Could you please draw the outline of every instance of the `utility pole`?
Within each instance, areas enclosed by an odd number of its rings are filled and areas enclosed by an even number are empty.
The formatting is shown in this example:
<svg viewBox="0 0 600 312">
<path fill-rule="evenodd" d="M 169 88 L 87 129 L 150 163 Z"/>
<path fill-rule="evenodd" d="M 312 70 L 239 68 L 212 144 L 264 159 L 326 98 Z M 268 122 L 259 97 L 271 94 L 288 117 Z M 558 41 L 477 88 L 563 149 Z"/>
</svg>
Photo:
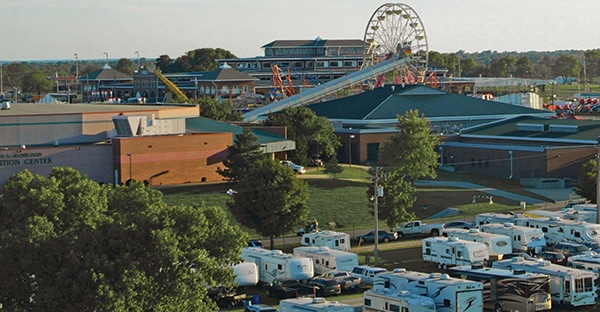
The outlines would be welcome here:
<svg viewBox="0 0 600 312">
<path fill-rule="evenodd" d="M 374 185 L 374 192 L 373 196 L 374 208 L 374 248 L 375 266 L 379 265 L 378 264 L 379 242 L 379 236 L 378 231 L 379 233 L 378 214 L 378 198 L 383 196 L 383 186 L 380 185 L 380 168 L 376 166 L 375 171 L 375 175 L 373 179 Z"/>
<path fill-rule="evenodd" d="M 596 155 L 598 168 L 597 167 L 596 187 L 596 193 L 597 191 L 596 198 L 596 202 L 597 206 L 596 213 L 596 223 L 600 223 L 600 209 L 597 207 L 600 207 L 600 144 Z"/>
</svg>

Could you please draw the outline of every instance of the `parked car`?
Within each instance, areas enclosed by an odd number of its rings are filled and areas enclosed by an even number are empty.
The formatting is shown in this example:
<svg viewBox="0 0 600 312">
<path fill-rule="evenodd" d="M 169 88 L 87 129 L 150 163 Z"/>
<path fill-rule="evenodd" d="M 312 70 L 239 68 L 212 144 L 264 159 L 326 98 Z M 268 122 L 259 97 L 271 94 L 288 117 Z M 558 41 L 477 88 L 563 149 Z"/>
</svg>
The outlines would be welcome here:
<svg viewBox="0 0 600 312">
<path fill-rule="evenodd" d="M 556 251 L 560 252 L 564 254 L 565 258 L 569 258 L 570 256 L 582 254 L 589 252 L 593 252 L 590 248 L 582 244 L 576 243 L 560 242 L 552 246 L 552 251 Z"/>
<path fill-rule="evenodd" d="M 283 165 L 289 167 L 299 174 L 303 174 L 307 172 L 306 171 L 304 167 L 296 164 L 289 160 L 282 160 L 281 163 Z"/>
<path fill-rule="evenodd" d="M 507 254 L 503 254 L 502 256 L 502 260 L 511 259 L 515 257 L 521 257 L 525 260 L 535 260 L 535 258 L 530 255 L 526 253 L 511 253 Z"/>
<path fill-rule="evenodd" d="M 248 243 L 248 247 L 259 247 L 263 248 L 263 245 L 261 241 L 259 240 L 249 240 Z"/>
<path fill-rule="evenodd" d="M 362 266 L 357 266 L 352 269 L 351 274 L 352 276 L 356 277 L 361 278 L 363 283 L 367 285 L 373 285 L 373 280 L 375 276 L 376 275 L 380 273 L 388 272 L 388 270 L 384 268 L 367 266 L 365 265 L 360 265 Z"/>
<path fill-rule="evenodd" d="M 397 233 L 380 230 L 379 232 L 378 230 L 378 241 L 381 242 L 386 242 L 393 241 L 397 240 L 398 236 Z M 358 241 L 367 242 L 371 242 L 371 243 L 375 241 L 375 231 L 371 231 L 371 232 L 355 237 L 355 241 L 360 242 Z"/>
<path fill-rule="evenodd" d="M 600 243 L 599 243 L 595 241 L 585 241 L 580 244 L 582 244 L 588 247 L 593 251 L 597 253 L 600 253 Z"/>
<path fill-rule="evenodd" d="M 360 288 L 362 282 L 362 278 L 353 276 L 350 272 L 344 271 L 330 271 L 321 275 L 320 277 L 333 279 L 339 282 L 342 288 L 342 291 L 353 290 Z"/>
<path fill-rule="evenodd" d="M 567 263 L 567 259 L 563 253 L 562 252 L 554 251 L 545 251 L 535 256 L 538 258 L 557 264 L 566 265 Z"/>
<path fill-rule="evenodd" d="M 329 278 L 317 277 L 308 280 L 307 285 L 317 288 L 314 290 L 316 291 L 315 295 L 321 297 L 336 295 L 341 295 L 341 286 L 339 282 L 333 279 Z"/>
<path fill-rule="evenodd" d="M 476 223 L 459 220 L 455 220 L 457 221 L 452 221 L 444 224 L 443 227 L 444 228 L 450 228 L 469 229 L 475 229 L 479 227 L 475 224 Z"/>
</svg>

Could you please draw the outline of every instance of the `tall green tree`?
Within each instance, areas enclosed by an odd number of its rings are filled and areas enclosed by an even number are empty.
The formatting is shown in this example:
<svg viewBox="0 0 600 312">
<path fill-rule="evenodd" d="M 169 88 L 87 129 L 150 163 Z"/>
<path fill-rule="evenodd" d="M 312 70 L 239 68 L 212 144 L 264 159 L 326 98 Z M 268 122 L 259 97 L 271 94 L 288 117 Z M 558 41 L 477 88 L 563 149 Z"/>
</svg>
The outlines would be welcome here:
<svg viewBox="0 0 600 312">
<path fill-rule="evenodd" d="M 220 100 L 208 97 L 203 97 L 198 100 L 198 104 L 201 110 L 201 116 L 209 118 L 220 121 L 242 121 L 243 119 L 242 115 L 234 109 L 233 104 L 230 100 L 218 101 Z"/>
<path fill-rule="evenodd" d="M 590 159 L 584 163 L 577 173 L 578 178 L 574 185 L 574 189 L 575 193 L 593 203 L 597 203 L 597 181 L 598 163 L 597 159 Z"/>
<path fill-rule="evenodd" d="M 232 195 L 233 200 L 228 202 L 227 206 L 238 222 L 245 226 L 254 230 L 262 236 L 269 237 L 271 249 L 275 248 L 273 239 L 289 232 L 299 223 L 307 218 L 308 212 L 308 187 L 305 181 L 298 178 L 291 168 L 285 167 L 278 162 L 263 158 L 255 162 L 252 167 L 251 172 L 246 178 L 240 179 L 236 186 L 235 191 Z"/>
<path fill-rule="evenodd" d="M 115 70 L 129 75 L 133 75 L 133 73 L 137 68 L 137 64 L 132 61 L 131 59 L 127 58 L 121 58 L 117 63 Z"/>
<path fill-rule="evenodd" d="M 268 126 L 286 126 L 288 134 L 288 138 L 296 142 L 296 149 L 288 154 L 290 159 L 296 163 L 303 165 L 307 165 L 311 157 L 318 157 L 323 156 L 329 158 L 336 154 L 337 149 L 341 144 L 338 137 L 334 133 L 333 127 L 327 118 L 317 116 L 313 111 L 306 107 L 288 107 L 278 113 L 270 114 L 264 124 Z"/>
<path fill-rule="evenodd" d="M 224 168 L 217 167 L 217 172 L 221 175 L 228 181 L 234 183 L 247 179 L 252 179 L 253 167 L 255 163 L 266 158 L 266 156 L 262 150 L 261 146 L 257 142 L 258 138 L 254 135 L 250 129 L 245 128 L 241 134 L 236 135 L 234 144 L 227 148 L 228 154 L 227 159 L 223 162 Z"/>
<path fill-rule="evenodd" d="M 573 56 L 565 54 L 561 54 L 555 62 L 552 68 L 552 72 L 555 77 L 563 77 L 565 82 L 567 77 L 577 77 L 578 73 L 579 66 L 579 62 L 577 58 Z"/>
<path fill-rule="evenodd" d="M 518 77 L 527 78 L 531 78 L 533 73 L 533 69 L 529 57 L 525 56 L 519 58 L 516 62 L 515 67 L 515 76 Z"/>
<path fill-rule="evenodd" d="M 162 193 L 135 182 L 128 186 L 100 185 L 73 169 L 55 167 L 47 178 L 25 171 L 12 176 L 0 190 L 0 234 L 3 238 L 0 247 L 0 260 L 4 264 L 0 274 L 1 307 L 10 311 L 214 311 L 218 307 L 207 297 L 207 288 L 219 285 L 233 286 L 234 276 L 228 265 L 241 262 L 239 255 L 247 237 L 239 228 L 229 224 L 226 214 L 219 208 L 211 207 L 167 206 L 162 199 Z"/>
<path fill-rule="evenodd" d="M 405 178 L 407 177 L 397 170 L 392 170 L 388 172 L 378 171 L 375 173 L 382 191 L 381 197 L 378 197 L 378 218 L 381 220 L 386 220 L 388 227 L 391 229 L 404 222 L 410 221 L 415 219 L 415 213 L 410 211 L 416 200 L 416 188 Z M 373 201 L 377 193 L 372 184 L 367 194 Z M 374 205 L 371 205 L 372 212 L 374 213 Z"/>
<path fill-rule="evenodd" d="M 489 66 L 490 75 L 493 77 L 510 77 L 514 70 L 516 59 L 512 56 L 508 55 L 492 60 Z"/>
</svg>

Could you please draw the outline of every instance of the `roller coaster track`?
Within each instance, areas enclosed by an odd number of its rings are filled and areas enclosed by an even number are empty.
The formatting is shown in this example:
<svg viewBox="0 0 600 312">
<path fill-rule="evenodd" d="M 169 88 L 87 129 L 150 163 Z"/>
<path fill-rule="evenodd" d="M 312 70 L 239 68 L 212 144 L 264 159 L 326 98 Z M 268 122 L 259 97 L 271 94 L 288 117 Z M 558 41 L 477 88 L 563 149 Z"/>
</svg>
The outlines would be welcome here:
<svg viewBox="0 0 600 312">
<path fill-rule="evenodd" d="M 258 108 L 250 112 L 243 114 L 244 122 L 252 122 L 257 121 L 259 117 L 280 111 L 288 107 L 295 107 L 305 105 L 314 102 L 331 94 L 345 89 L 353 85 L 361 84 L 365 81 L 375 79 L 381 75 L 400 67 L 410 62 L 410 57 L 392 57 L 392 58 L 341 77 L 315 87 L 304 91 L 284 99 Z"/>
</svg>

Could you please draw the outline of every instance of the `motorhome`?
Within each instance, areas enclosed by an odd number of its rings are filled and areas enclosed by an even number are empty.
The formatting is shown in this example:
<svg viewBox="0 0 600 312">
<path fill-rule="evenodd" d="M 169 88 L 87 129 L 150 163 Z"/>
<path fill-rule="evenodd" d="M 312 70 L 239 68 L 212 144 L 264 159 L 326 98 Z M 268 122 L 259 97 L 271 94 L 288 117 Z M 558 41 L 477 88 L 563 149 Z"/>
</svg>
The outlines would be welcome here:
<svg viewBox="0 0 600 312">
<path fill-rule="evenodd" d="M 324 246 L 333 249 L 345 251 L 349 251 L 351 246 L 350 236 L 348 233 L 331 231 L 329 230 L 323 230 L 317 232 L 307 233 L 303 235 L 301 241 L 301 245 L 306 246 Z"/>
<path fill-rule="evenodd" d="M 541 260 L 525 260 L 521 257 L 516 257 L 508 260 L 495 261 L 491 267 L 512 270 L 523 270 L 529 273 L 535 273 L 544 274 L 550 276 L 550 289 L 553 302 L 561 304 L 569 304 L 573 306 L 583 306 L 594 305 L 597 298 L 596 288 L 594 281 L 596 278 L 596 274 L 592 272 L 550 263 L 552 262 Z"/>
<path fill-rule="evenodd" d="M 579 269 L 590 271 L 596 273 L 598 278 L 600 271 L 600 254 L 589 252 L 591 253 L 587 253 L 578 255 L 574 255 L 567 258 L 567 266 Z"/>
<path fill-rule="evenodd" d="M 259 281 L 266 283 L 272 282 L 274 278 L 287 277 L 302 280 L 310 278 L 314 276 L 314 268 L 312 259 L 307 257 L 296 256 L 292 254 L 286 254 L 279 250 L 270 250 L 257 247 L 243 247 L 241 254 L 241 258 L 248 262 L 252 262 L 257 265 L 258 271 Z"/>
<path fill-rule="evenodd" d="M 474 281 L 479 281 L 483 283 L 483 304 L 485 309 L 496 311 L 512 311 L 531 312 L 549 310 L 552 308 L 552 303 L 550 291 L 550 278 L 548 275 L 536 273 L 528 273 L 522 270 L 513 271 L 504 269 L 479 266 L 458 266 L 449 268 L 450 274 L 456 277 Z"/>
<path fill-rule="evenodd" d="M 333 270 L 346 271 L 350 272 L 354 267 L 358 266 L 358 255 L 354 253 L 340 250 L 332 250 L 328 247 L 320 246 L 304 246 L 302 247 L 297 247 L 293 249 L 293 254 L 299 256 L 311 258 L 313 261 L 314 270 L 315 274 L 319 275 Z"/>
<path fill-rule="evenodd" d="M 515 225 L 511 223 L 500 224 L 494 223 L 480 225 L 480 230 L 484 232 L 509 236 L 512 240 L 512 244 L 513 252 L 525 252 L 535 254 L 542 252 L 546 248 L 547 244 L 546 238 L 543 232 L 539 229 L 538 229 Z"/>
<path fill-rule="evenodd" d="M 456 237 L 462 240 L 479 242 L 483 243 L 487 246 L 490 256 L 495 255 L 501 255 L 513 252 L 512 241 L 511 237 L 506 235 L 483 232 L 476 229 L 471 229 L 467 230 L 465 229 L 451 228 L 442 230 L 442 236 L 447 237 Z"/>
<path fill-rule="evenodd" d="M 509 213 L 502 213 L 493 212 L 489 213 L 481 213 L 476 215 L 475 218 L 474 223 L 479 226 L 486 224 L 495 224 L 497 223 L 502 224 L 509 223 L 518 224 L 519 219 L 523 218 L 523 215 L 519 214 Z"/>
<path fill-rule="evenodd" d="M 422 312 L 436 312 L 436 307 L 433 299 L 426 296 L 413 294 L 405 290 L 396 290 L 377 286 L 364 292 L 363 295 L 363 311 L 388 311 L 392 312 L 399 311 Z"/>
<path fill-rule="evenodd" d="M 232 267 L 235 275 L 236 276 L 235 283 L 240 286 L 244 287 L 245 286 L 252 286 L 257 284 L 259 280 L 258 277 L 258 272 L 257 265 L 253 262 L 242 262 Z"/>
<path fill-rule="evenodd" d="M 422 240 L 422 254 L 425 261 L 437 263 L 439 269 L 446 269 L 447 267 L 459 265 L 469 265 L 473 263 L 482 263 L 490 258 L 487 246 L 485 244 L 477 242 L 461 240 L 455 237 L 439 237 L 430 237 Z"/>
<path fill-rule="evenodd" d="M 523 225 L 541 230 L 545 234 L 548 244 L 553 244 L 564 241 L 578 243 L 587 241 L 600 242 L 600 224 L 583 222 L 584 221 L 565 220 L 558 217 L 542 217 L 538 218 L 527 218 Z"/>
<path fill-rule="evenodd" d="M 532 210 L 527 212 L 524 216 L 529 217 L 558 217 L 566 220 L 583 221 L 591 223 L 596 223 L 596 213 L 591 211 L 581 210 L 576 210 L 573 208 L 564 208 L 561 210 L 556 211 L 546 210 Z"/>
<path fill-rule="evenodd" d="M 324 298 L 320 297 L 310 298 L 312 297 L 297 297 L 299 298 L 284 299 L 279 302 L 279 312 L 297 312 L 301 311 L 318 312 L 354 312 L 354 306 L 337 302 L 327 302 Z"/>
<path fill-rule="evenodd" d="M 483 309 L 483 283 L 451 277 L 447 274 L 433 273 L 424 273 L 398 268 L 390 272 L 378 274 L 375 278 L 374 287 L 380 287 L 387 288 L 393 291 L 407 290 L 412 293 L 429 297 L 434 300 L 437 312 L 481 312 Z"/>
</svg>

